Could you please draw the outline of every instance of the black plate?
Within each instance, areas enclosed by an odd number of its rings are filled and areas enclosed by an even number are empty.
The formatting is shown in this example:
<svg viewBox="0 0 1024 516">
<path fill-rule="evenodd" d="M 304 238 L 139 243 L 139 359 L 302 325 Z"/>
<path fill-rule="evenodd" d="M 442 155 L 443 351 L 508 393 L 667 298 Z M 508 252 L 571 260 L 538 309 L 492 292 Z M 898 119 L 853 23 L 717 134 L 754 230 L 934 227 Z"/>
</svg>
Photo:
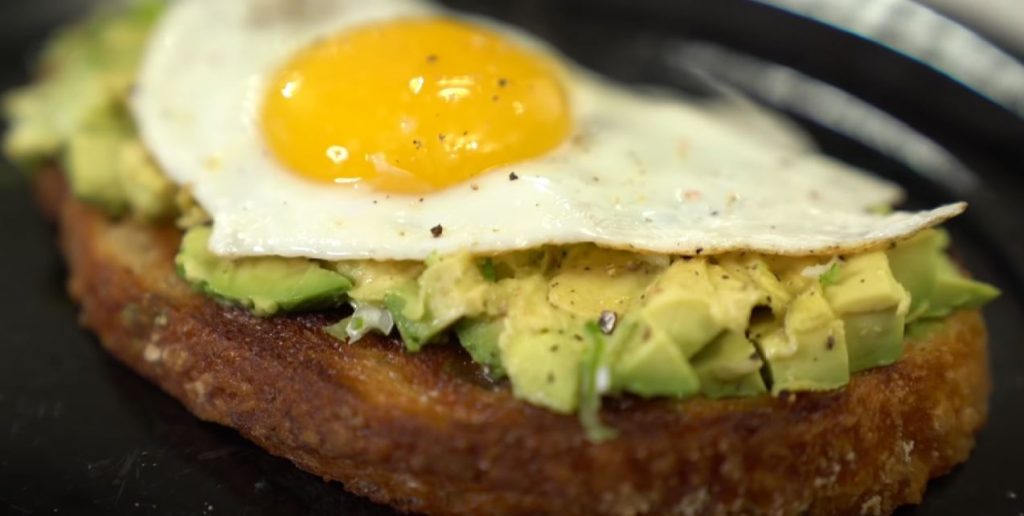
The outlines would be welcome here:
<svg viewBox="0 0 1024 516">
<path fill-rule="evenodd" d="M 958 252 L 976 275 L 1003 288 L 1004 296 L 987 308 L 995 386 L 990 419 L 968 464 L 933 482 L 922 505 L 901 510 L 901 514 L 963 514 L 1024 515 L 1024 419 L 1021 412 L 1024 395 L 1024 239 L 1021 168 L 1024 163 L 1024 120 L 925 65 L 854 36 L 751 1 L 640 1 L 488 2 L 464 0 L 450 3 L 503 17 L 549 38 L 577 60 L 625 81 L 667 85 L 704 99 L 722 95 L 715 77 L 795 114 L 827 152 L 902 183 L 911 191 L 909 206 L 928 206 L 957 198 L 973 202 L 970 212 L 950 225 Z M 36 213 L 23 179 L 0 163 L 0 454 L 0 514 L 393 514 L 390 510 L 355 497 L 259 450 L 230 430 L 199 422 L 174 401 L 108 357 L 76 323 L 77 311 L 65 295 L 65 274 L 50 229 Z M 24 80 L 28 55 L 49 28 L 83 8 L 89 1 L 50 0 L 0 3 L 0 89 Z M 822 123 L 822 106 L 843 105 L 846 114 L 870 113 L 877 118 L 847 117 L 847 123 Z M 779 93 L 759 88 L 780 74 L 791 82 Z M 857 94 L 846 98 L 829 84 Z"/>
</svg>

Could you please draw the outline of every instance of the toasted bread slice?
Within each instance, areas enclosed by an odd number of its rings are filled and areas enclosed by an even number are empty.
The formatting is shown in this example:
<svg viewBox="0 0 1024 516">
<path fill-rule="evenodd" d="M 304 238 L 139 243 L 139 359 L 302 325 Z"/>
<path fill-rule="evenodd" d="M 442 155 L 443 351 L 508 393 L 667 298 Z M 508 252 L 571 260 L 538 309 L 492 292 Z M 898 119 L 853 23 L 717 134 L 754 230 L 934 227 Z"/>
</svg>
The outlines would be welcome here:
<svg viewBox="0 0 1024 516">
<path fill-rule="evenodd" d="M 70 270 L 70 291 L 82 307 L 82 321 L 118 359 L 168 392 L 201 418 L 231 427 L 272 453 L 290 459 L 300 468 L 342 483 L 350 491 L 404 510 L 433 514 L 882 514 L 922 498 L 927 481 L 965 460 L 986 417 L 989 383 L 984 326 L 978 312 L 957 312 L 923 340 L 911 341 L 902 362 L 855 375 L 848 387 L 837 391 L 726 400 L 651 401 L 629 398 L 607 401 L 603 417 L 620 435 L 602 444 L 589 443 L 575 417 L 555 414 L 515 399 L 507 386 L 490 382 L 457 346 L 434 345 L 417 354 L 405 352 L 397 340 L 370 337 L 355 344 L 340 344 L 321 330 L 343 314 L 307 314 L 260 319 L 197 294 L 176 275 L 173 260 L 181 235 L 175 228 L 114 221 L 68 196 L 58 172 L 41 174 L 37 183 L 41 202 L 57 219 Z"/>
</svg>

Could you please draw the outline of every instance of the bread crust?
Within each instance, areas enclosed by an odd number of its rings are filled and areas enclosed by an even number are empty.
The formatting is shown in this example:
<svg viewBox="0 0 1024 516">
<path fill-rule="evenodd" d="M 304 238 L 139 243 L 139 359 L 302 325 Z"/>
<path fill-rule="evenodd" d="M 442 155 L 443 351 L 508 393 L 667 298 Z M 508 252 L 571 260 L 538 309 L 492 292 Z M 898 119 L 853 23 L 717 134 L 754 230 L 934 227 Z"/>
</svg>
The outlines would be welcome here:
<svg viewBox="0 0 1024 516">
<path fill-rule="evenodd" d="M 968 457 L 976 432 L 985 421 L 990 388 L 984 324 L 975 310 L 954 314 L 924 340 L 912 342 L 899 364 L 855 375 L 848 387 L 832 392 L 725 400 L 650 401 L 631 398 L 608 401 L 602 417 L 621 432 L 618 438 L 598 445 L 587 442 L 575 417 L 558 415 L 514 399 L 507 386 L 492 384 L 457 346 L 434 345 L 417 354 L 402 351 L 399 341 L 369 337 L 354 345 L 341 344 L 321 331 L 342 314 L 309 314 L 260 319 L 195 293 L 175 274 L 173 259 L 181 234 L 174 228 L 111 220 L 69 196 L 57 172 L 49 171 L 36 182 L 40 203 L 56 217 L 70 273 L 69 292 L 81 304 L 83 325 L 98 334 L 103 345 L 122 362 L 172 395 L 200 418 L 231 427 L 268 450 L 323 478 L 341 481 L 347 490 L 406 511 L 443 515 L 482 514 L 636 515 L 645 514 L 715 515 L 722 514 L 888 514 L 900 505 L 920 501 L 929 478 L 943 474 Z"/>
</svg>

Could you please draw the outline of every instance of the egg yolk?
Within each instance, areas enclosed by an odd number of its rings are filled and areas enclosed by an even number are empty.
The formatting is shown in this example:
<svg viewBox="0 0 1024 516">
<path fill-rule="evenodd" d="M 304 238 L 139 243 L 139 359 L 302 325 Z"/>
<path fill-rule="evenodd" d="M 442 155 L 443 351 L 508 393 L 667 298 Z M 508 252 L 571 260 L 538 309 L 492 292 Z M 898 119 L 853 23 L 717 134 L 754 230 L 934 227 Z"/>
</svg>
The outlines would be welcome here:
<svg viewBox="0 0 1024 516">
<path fill-rule="evenodd" d="M 295 56 L 273 77 L 270 92 L 263 106 L 261 123 L 267 143 L 278 160 L 291 171 L 309 179 L 338 183 L 365 182 L 382 191 L 411 194 L 437 190 L 465 181 L 489 169 L 544 154 L 564 142 L 571 129 L 570 107 L 559 68 L 546 56 L 517 45 L 491 31 L 452 20 L 428 18 L 393 21 L 362 26 L 323 40 Z"/>
</svg>

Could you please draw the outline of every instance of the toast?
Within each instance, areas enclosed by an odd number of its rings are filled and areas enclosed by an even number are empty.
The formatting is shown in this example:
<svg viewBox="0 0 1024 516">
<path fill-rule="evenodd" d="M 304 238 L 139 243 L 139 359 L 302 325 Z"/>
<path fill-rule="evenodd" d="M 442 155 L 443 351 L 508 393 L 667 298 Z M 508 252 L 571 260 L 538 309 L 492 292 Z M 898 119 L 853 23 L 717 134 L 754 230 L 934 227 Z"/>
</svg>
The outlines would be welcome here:
<svg viewBox="0 0 1024 516">
<path fill-rule="evenodd" d="M 42 208 L 55 219 L 70 272 L 69 289 L 82 310 L 82 322 L 116 358 L 169 393 L 202 419 L 231 427 L 269 451 L 318 476 L 343 483 L 347 490 L 406 511 L 445 515 L 480 514 L 640 515 L 647 514 L 887 514 L 900 505 L 920 501 L 928 481 L 965 460 L 986 417 L 989 390 L 985 329 L 978 311 L 959 311 L 921 338 L 909 341 L 903 359 L 893 365 L 858 373 L 844 389 L 735 399 L 642 400 L 633 396 L 607 400 L 601 417 L 620 432 L 617 438 L 598 444 L 588 441 L 576 417 L 556 414 L 516 399 L 506 384 L 491 382 L 459 346 L 439 344 L 409 354 L 396 339 L 369 336 L 355 344 L 344 344 L 325 334 L 322 328 L 344 317 L 344 311 L 259 318 L 196 293 L 175 273 L 174 258 L 182 235 L 176 228 L 113 220 L 71 196 L 58 169 L 37 175 L 36 189 Z"/>
</svg>

